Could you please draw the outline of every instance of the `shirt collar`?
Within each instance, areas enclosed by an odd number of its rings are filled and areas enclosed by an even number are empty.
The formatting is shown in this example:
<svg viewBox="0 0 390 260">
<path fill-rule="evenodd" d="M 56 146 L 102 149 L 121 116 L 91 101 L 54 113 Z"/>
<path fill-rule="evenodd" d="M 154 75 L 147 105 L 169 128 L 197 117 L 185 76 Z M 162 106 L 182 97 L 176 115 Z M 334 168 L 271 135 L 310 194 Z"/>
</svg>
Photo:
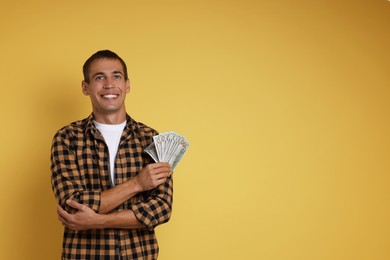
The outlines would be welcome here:
<svg viewBox="0 0 390 260">
<path fill-rule="evenodd" d="M 136 122 L 127 114 L 126 115 L 126 125 L 123 131 L 121 141 L 130 139 L 133 135 L 135 130 L 136 130 L 136 125 L 135 127 Z M 93 124 L 94 118 L 93 113 L 86 118 L 86 122 L 85 133 L 90 132 L 95 138 L 99 139 L 103 139 L 102 135 L 101 134 L 96 127 L 94 123 Z"/>
</svg>

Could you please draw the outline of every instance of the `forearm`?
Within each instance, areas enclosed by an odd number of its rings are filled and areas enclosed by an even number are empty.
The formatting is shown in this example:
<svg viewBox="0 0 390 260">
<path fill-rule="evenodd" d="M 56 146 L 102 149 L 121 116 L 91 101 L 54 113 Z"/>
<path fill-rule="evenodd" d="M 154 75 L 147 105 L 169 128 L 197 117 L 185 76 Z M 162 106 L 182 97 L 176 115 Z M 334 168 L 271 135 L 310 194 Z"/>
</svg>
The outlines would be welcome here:
<svg viewBox="0 0 390 260">
<path fill-rule="evenodd" d="M 109 228 L 132 229 L 136 229 L 145 227 L 137 220 L 133 211 L 129 210 L 123 210 L 125 211 L 116 212 L 108 214 L 104 214 L 98 215 L 99 219 L 97 229 Z"/>
<path fill-rule="evenodd" d="M 154 163 L 146 166 L 141 170 L 137 176 L 121 184 L 117 185 L 112 189 L 101 192 L 101 196 L 100 205 L 98 213 L 102 214 L 107 213 L 121 205 L 135 195 L 140 192 L 147 191 L 154 189 L 164 183 L 166 180 L 170 171 L 170 165 L 167 163 Z"/>
<path fill-rule="evenodd" d="M 136 217 L 146 228 L 150 229 L 154 228 L 158 225 L 162 224 L 168 221 L 171 215 L 172 209 L 173 183 L 172 178 L 168 178 L 164 184 L 159 186 L 150 193 L 145 201 L 138 201 L 132 204 L 131 209 L 134 213 Z"/>
<path fill-rule="evenodd" d="M 58 205 L 57 208 L 58 217 L 62 224 L 67 227 L 71 229 L 78 230 L 86 230 L 97 229 L 112 228 L 131 229 L 135 229 L 144 227 L 137 219 L 134 213 L 130 210 L 121 211 L 107 214 L 98 214 L 93 210 L 87 206 L 83 204 L 78 203 L 74 201 L 68 200 L 67 203 L 70 207 L 77 209 L 77 211 L 74 215 L 69 213 L 63 209 Z"/>
<path fill-rule="evenodd" d="M 99 209 L 98 213 L 103 214 L 107 213 L 116 208 L 134 196 L 138 193 L 142 191 L 141 187 L 137 184 L 136 177 L 126 182 L 118 185 L 113 188 L 102 192 L 101 195 L 101 200 Z"/>
<path fill-rule="evenodd" d="M 146 228 L 150 229 L 169 220 L 171 214 L 172 194 L 172 187 L 173 185 L 171 177 L 164 184 L 160 185 L 153 190 L 149 196 L 148 200 L 143 202 L 139 201 L 133 204 L 130 210 L 126 209 L 126 210 L 108 213 L 106 214 L 102 212 L 103 207 L 95 217 L 94 222 L 94 228 L 98 229 L 109 228 L 118 228 L 129 229 Z M 136 177 L 133 182 L 128 181 L 128 182 L 117 186 L 109 191 L 106 191 L 104 195 L 102 195 L 102 203 L 105 197 L 107 206 L 111 200 L 112 202 L 111 206 L 115 205 L 119 205 L 128 199 L 129 194 L 134 196 L 137 193 L 142 191 L 137 182 Z M 115 198 L 122 198 L 119 200 L 115 201 Z M 105 210 L 111 211 L 106 206 Z M 116 194 L 110 194 L 111 192 Z"/>
<path fill-rule="evenodd" d="M 112 228 L 146 228 L 150 229 L 162 223 L 168 221 L 171 211 L 172 195 L 172 179 L 167 177 L 170 171 L 169 164 L 161 163 L 146 166 L 137 176 L 132 179 L 109 190 L 103 191 L 93 191 L 97 193 L 93 196 L 85 197 L 89 191 L 83 191 L 81 195 L 74 196 L 75 200 L 71 197 L 71 199 L 66 199 L 66 205 L 57 206 L 57 210 L 59 214 L 59 219 L 67 228 L 78 230 Z M 124 203 L 138 193 L 153 189 L 146 200 L 135 201 L 131 205 L 131 209 L 128 207 L 122 211 L 110 212 Z M 96 207 L 92 209 L 89 204 L 92 202 L 87 198 L 92 198 Z M 61 207 L 68 208 L 65 210 Z"/>
</svg>

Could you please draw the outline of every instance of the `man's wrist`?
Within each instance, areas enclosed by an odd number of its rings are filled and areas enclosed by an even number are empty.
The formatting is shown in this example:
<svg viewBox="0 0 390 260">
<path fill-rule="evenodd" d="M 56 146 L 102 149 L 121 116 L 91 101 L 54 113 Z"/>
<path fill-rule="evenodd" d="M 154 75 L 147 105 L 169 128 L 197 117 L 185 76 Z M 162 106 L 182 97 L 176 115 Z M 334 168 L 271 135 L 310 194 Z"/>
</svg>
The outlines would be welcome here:
<svg viewBox="0 0 390 260">
<path fill-rule="evenodd" d="M 108 219 L 109 215 L 107 214 L 97 214 L 95 221 L 95 229 L 103 229 L 107 227 Z"/>
<path fill-rule="evenodd" d="M 97 215 L 96 221 L 94 223 L 94 229 L 115 228 L 134 229 L 138 228 L 142 228 L 143 226 L 137 219 L 134 214 L 133 211 L 129 210 L 125 210 L 123 211 L 115 212 L 107 214 L 101 214 Z"/>
<path fill-rule="evenodd" d="M 142 186 L 139 184 L 138 180 L 138 176 L 135 177 L 131 179 L 131 183 L 132 187 L 136 193 L 142 192 L 143 190 Z"/>
</svg>

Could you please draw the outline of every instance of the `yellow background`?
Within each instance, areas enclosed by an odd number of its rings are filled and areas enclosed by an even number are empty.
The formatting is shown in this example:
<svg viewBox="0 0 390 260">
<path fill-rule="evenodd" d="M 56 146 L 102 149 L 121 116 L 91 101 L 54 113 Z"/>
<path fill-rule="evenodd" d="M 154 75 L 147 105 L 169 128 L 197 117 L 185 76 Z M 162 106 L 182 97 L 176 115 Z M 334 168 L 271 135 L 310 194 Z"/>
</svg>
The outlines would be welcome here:
<svg viewBox="0 0 390 260">
<path fill-rule="evenodd" d="M 88 97 L 82 95 L 80 85 L 82 79 L 81 66 L 90 55 L 99 49 L 112 49 L 127 61 L 132 87 L 126 102 L 128 111 L 135 119 L 152 126 L 161 132 L 173 130 L 187 137 L 192 145 L 175 172 L 175 191 L 173 215 L 170 222 L 157 228 L 161 260 L 197 260 L 202 259 L 331 260 L 390 260 L 390 120 L 390 2 L 386 0 L 328 1 L 296 0 L 156 1 L 93 1 L 89 0 L 75 1 L 4 1 L 0 5 L 1 143 L 0 236 L 0 259 L 60 259 L 62 227 L 56 218 L 54 197 L 50 185 L 50 144 L 55 131 L 72 121 L 88 116 L 91 110 Z"/>
</svg>

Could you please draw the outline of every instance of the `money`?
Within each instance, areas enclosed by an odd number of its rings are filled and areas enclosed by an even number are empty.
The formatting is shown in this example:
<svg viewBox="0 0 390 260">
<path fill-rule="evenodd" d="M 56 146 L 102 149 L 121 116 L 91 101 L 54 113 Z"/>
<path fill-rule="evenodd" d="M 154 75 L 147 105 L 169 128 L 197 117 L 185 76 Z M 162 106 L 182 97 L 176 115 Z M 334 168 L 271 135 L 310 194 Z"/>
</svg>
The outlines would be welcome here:
<svg viewBox="0 0 390 260">
<path fill-rule="evenodd" d="M 171 173 L 177 165 L 189 147 L 189 143 L 186 138 L 174 132 L 165 132 L 167 133 L 162 133 L 153 137 L 153 142 L 149 146 L 145 148 L 145 152 L 151 156 L 155 162 L 168 162 L 171 166 Z"/>
</svg>

